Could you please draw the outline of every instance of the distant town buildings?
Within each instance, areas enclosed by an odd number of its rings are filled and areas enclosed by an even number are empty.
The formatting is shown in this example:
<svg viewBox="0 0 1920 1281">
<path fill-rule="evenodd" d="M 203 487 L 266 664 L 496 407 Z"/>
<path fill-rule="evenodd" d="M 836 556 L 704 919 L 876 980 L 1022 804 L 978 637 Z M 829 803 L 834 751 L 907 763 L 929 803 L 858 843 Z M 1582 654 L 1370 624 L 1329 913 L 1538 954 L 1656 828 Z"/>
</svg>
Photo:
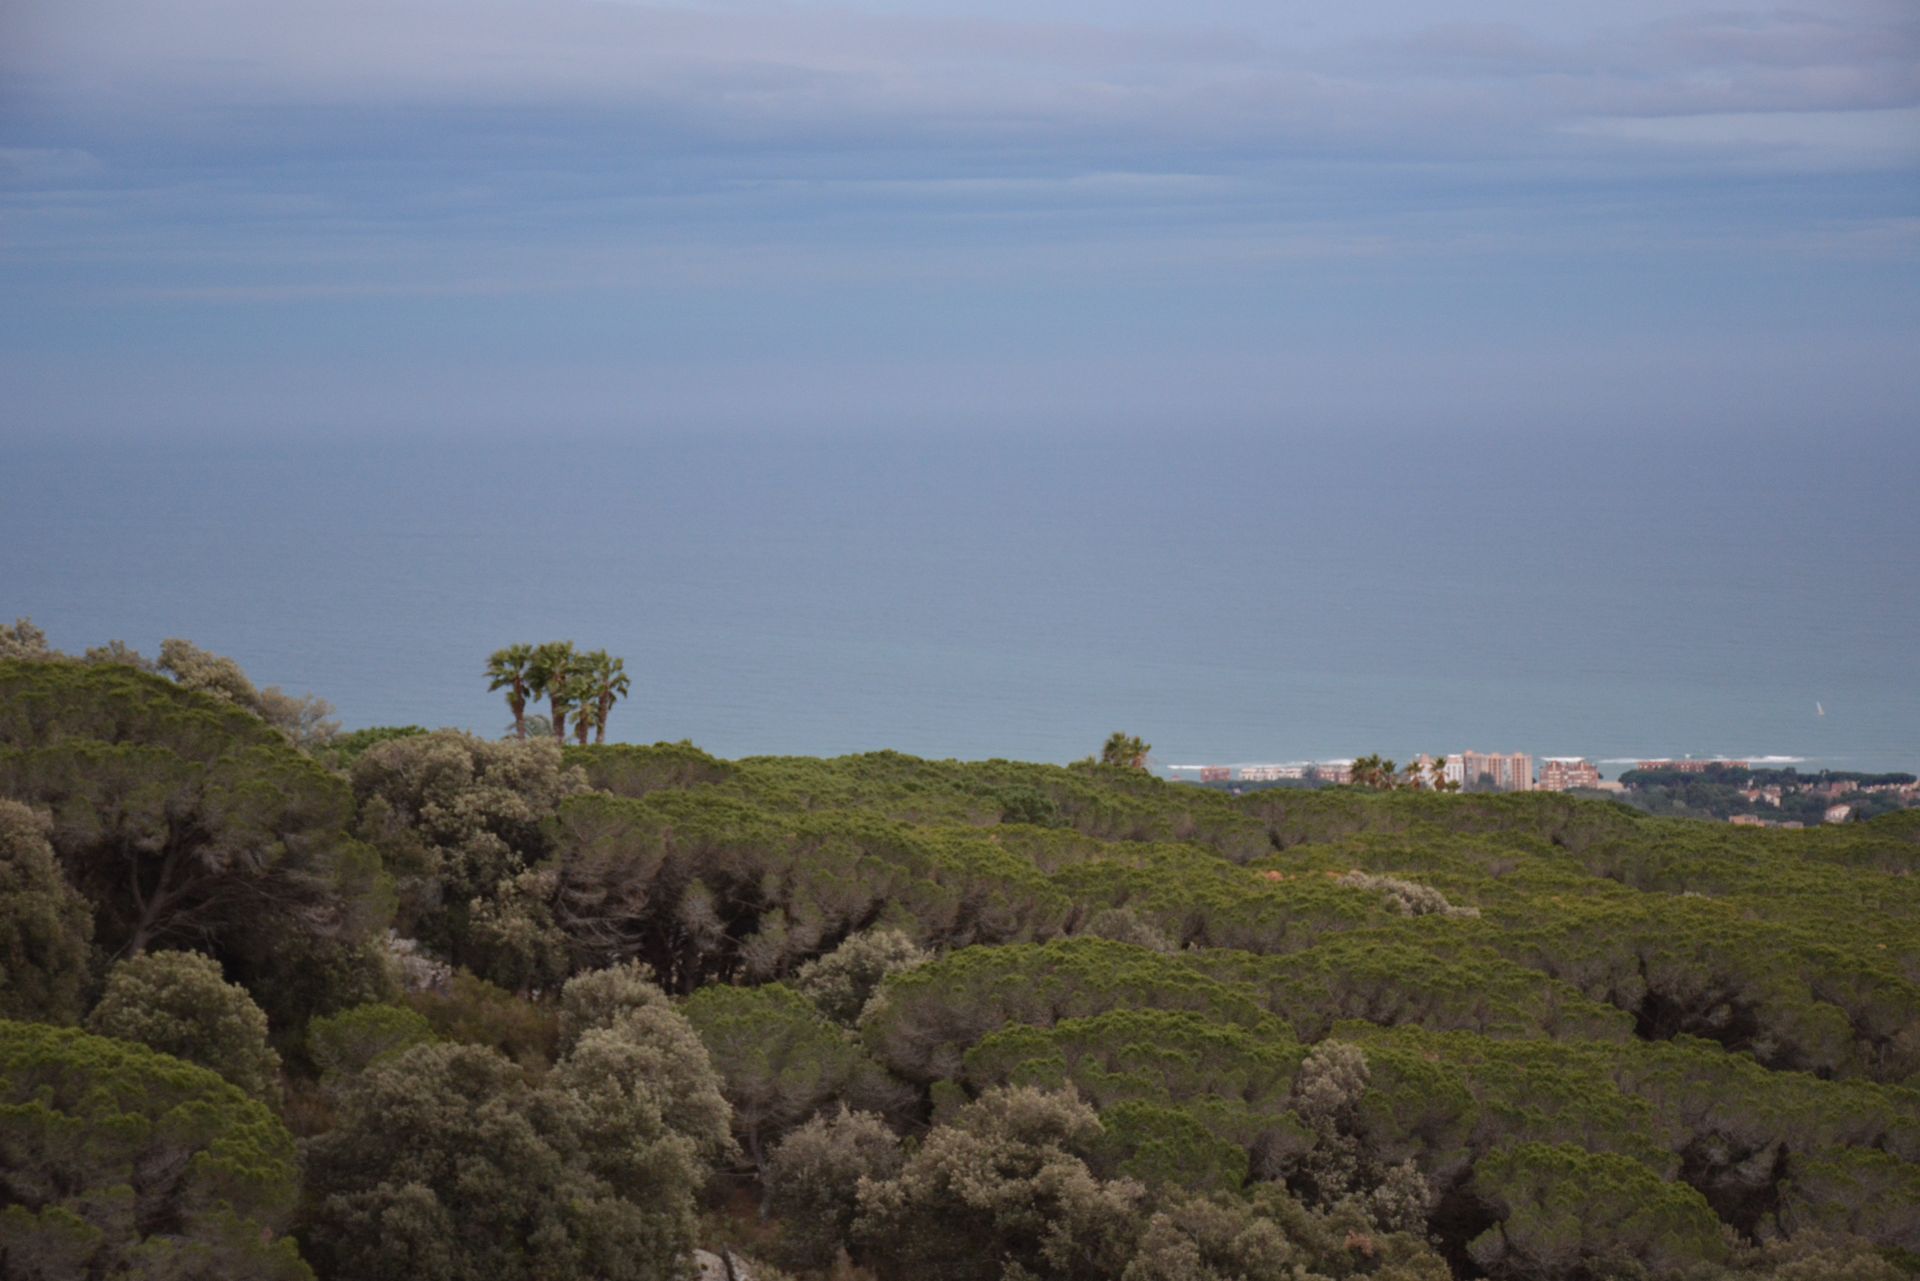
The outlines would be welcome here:
<svg viewBox="0 0 1920 1281">
<path fill-rule="evenodd" d="M 1252 765 L 1242 767 L 1239 771 L 1239 779 L 1248 782 L 1270 782 L 1292 780 L 1304 780 L 1306 775 L 1306 767 L 1302 765 Z"/>
<path fill-rule="evenodd" d="M 1463 774 L 1463 789 L 1472 790 L 1483 784 L 1483 780 L 1490 780 L 1493 788 L 1500 791 L 1533 791 L 1533 759 L 1525 753 L 1483 753 L 1467 751 L 1460 754 Z"/>
<path fill-rule="evenodd" d="M 1673 758 L 1637 760 L 1621 781 L 1603 779 L 1594 760 L 1575 756 L 1534 757 L 1524 752 L 1494 753 L 1463 751 L 1440 758 L 1418 753 L 1386 778 L 1368 777 L 1371 785 L 1430 788 L 1436 776 L 1462 791 L 1601 793 L 1661 813 L 1672 812 L 1729 819 L 1741 826 L 1789 827 L 1846 823 L 1872 818 L 1892 808 L 1920 806 L 1920 779 L 1911 773 L 1866 774 L 1825 770 L 1802 776 L 1792 769 L 1755 769 L 1749 762 L 1735 759 Z M 1353 761 L 1343 760 L 1242 765 L 1167 765 L 1174 776 L 1239 791 L 1238 784 L 1352 785 Z M 1669 771 L 1689 777 L 1643 781 L 1637 771 Z"/>
<path fill-rule="evenodd" d="M 1687 773 L 1704 773 L 1715 768 L 1750 769 L 1750 762 L 1745 760 L 1688 758 L 1679 760 L 1669 759 L 1637 760 L 1635 768 L 1641 770 L 1669 770 Z"/>
<path fill-rule="evenodd" d="M 1583 758 L 1548 757 L 1541 760 L 1538 789 L 1543 791 L 1564 792 L 1575 788 L 1597 790 L 1602 780 L 1597 766 Z"/>
</svg>

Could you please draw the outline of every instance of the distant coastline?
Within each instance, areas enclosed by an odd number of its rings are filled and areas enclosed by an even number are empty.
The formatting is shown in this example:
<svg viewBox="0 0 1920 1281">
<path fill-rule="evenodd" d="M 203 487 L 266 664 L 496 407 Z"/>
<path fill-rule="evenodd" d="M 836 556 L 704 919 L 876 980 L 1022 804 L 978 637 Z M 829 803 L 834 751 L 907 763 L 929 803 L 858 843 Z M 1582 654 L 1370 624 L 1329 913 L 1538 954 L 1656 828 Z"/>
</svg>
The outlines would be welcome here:
<svg viewBox="0 0 1920 1281">
<path fill-rule="evenodd" d="M 1473 792 L 1551 792 L 1619 801 L 1651 814 L 1726 821 L 1744 826 L 1796 828 L 1861 821 L 1920 805 L 1920 778 L 1912 773 L 1797 769 L 1803 758 L 1652 758 L 1598 762 L 1632 766 L 1607 780 L 1594 761 L 1579 757 L 1545 757 L 1535 773 L 1532 758 L 1522 753 L 1492 755 L 1467 752 L 1440 758 L 1418 755 L 1399 773 L 1391 760 L 1357 779 L 1354 759 L 1274 764 L 1170 765 L 1163 768 L 1170 779 L 1239 794 L 1276 788 L 1315 789 L 1356 785 L 1412 790 L 1440 788 Z"/>
</svg>

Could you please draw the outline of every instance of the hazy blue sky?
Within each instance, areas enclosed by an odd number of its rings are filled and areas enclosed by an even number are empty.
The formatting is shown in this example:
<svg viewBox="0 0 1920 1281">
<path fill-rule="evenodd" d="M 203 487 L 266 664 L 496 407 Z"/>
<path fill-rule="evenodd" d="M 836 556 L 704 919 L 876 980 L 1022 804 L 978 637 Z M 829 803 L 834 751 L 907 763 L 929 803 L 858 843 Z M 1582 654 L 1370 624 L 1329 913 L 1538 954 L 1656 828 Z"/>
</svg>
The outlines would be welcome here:
<svg viewBox="0 0 1920 1281">
<path fill-rule="evenodd" d="M 1300 5 L 1262 0 L 866 0 L 653 4 L 598 0 L 0 0 L 0 433 L 216 434 L 780 426 L 1440 427 L 1909 429 L 1920 389 L 1920 10 L 1909 0 L 1629 0 L 1578 6 L 1475 0 Z"/>
</svg>

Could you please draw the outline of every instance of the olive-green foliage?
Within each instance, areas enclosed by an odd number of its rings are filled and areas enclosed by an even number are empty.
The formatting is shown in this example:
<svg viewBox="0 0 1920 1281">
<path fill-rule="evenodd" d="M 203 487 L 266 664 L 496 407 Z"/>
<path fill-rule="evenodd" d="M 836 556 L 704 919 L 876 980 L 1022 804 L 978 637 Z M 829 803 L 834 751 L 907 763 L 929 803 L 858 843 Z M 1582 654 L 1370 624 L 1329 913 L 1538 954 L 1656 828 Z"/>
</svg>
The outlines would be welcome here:
<svg viewBox="0 0 1920 1281">
<path fill-rule="evenodd" d="M 1276 1173 L 1311 1204 L 1356 1215 L 1381 1231 L 1418 1231 L 1425 1223 L 1435 1200 L 1432 1185 L 1411 1159 L 1399 1159 L 1364 1130 L 1362 1109 L 1373 1071 L 1364 1051 L 1356 1045 L 1329 1039 L 1312 1048 L 1303 1061 L 1292 1090 L 1292 1109 L 1311 1136 L 1312 1144 L 1280 1155 L 1272 1164 Z"/>
<path fill-rule="evenodd" d="M 781 1259 L 797 1268 L 826 1268 L 849 1242 L 861 1180 L 884 1182 L 897 1176 L 905 1158 L 899 1139 L 879 1116 L 843 1109 L 834 1114 L 818 1114 L 788 1134 L 770 1151 L 765 1178 L 767 1205 L 783 1224 L 780 1246 Z"/>
<path fill-rule="evenodd" d="M 1087 1164 L 1102 1135 L 1098 1115 L 1072 1095 L 1017 1087 L 992 1090 L 930 1133 L 892 1180 L 860 1184 L 854 1236 L 883 1275 L 923 1277 L 943 1281 L 997 1281 L 1004 1276 L 1031 1277 L 1048 1281 L 1100 1281 L 1118 1276 L 1127 1264 L 1147 1200 L 1145 1188 L 1130 1179 L 1101 1180 Z"/>
<path fill-rule="evenodd" d="M 965 1050 L 990 1032 L 1014 1022 L 1046 1027 L 1057 1021 L 1127 1009 L 1188 1011 L 1247 1027 L 1260 1026 L 1268 1016 L 1253 992 L 1208 978 L 1187 956 L 1167 956 L 1134 946 L 1093 939 L 1075 939 L 1045 945 L 966 949 L 892 978 L 869 1005 L 862 1019 L 862 1039 L 886 1067 L 908 1080 L 924 1083 L 960 1076 Z"/>
<path fill-rule="evenodd" d="M 226 982 L 217 963 L 205 955 L 186 952 L 157 952 L 134 957 L 117 964 L 109 974 L 103 996 L 87 1018 L 88 1030 L 98 1035 L 136 1042 L 214 1071 L 255 1097 L 271 1098 L 278 1094 L 279 1057 L 267 1044 L 267 1018 L 245 989 Z"/>
<path fill-rule="evenodd" d="M 96 1281 L 124 1277 L 162 1277 L 190 1281 L 296 1281 L 312 1277 L 291 1238 L 280 1235 L 297 1195 L 295 1153 L 291 1135 L 264 1105 L 202 1068 L 130 1043 L 40 1025 L 0 1022 L 0 1273 L 16 1281 Z"/>
<path fill-rule="evenodd" d="M 930 959 L 930 955 L 899 929 L 875 929 L 852 935 L 831 951 L 801 967 L 791 986 L 811 1000 L 829 1019 L 847 1026 L 853 1026 L 876 989 L 887 976 L 916 967 Z"/>
<path fill-rule="evenodd" d="M 1394 917 L 1386 899 L 1324 876 L 1290 876 L 1275 870 L 1250 871 L 1224 860 L 1213 850 L 1193 845 L 1120 846 L 1100 849 L 1052 873 L 1054 883 L 1078 902 L 1098 911 L 1129 911 L 1175 945 L 1198 948 L 1221 947 L 1260 953 L 1291 952 L 1311 946 L 1334 933 L 1390 922 Z"/>
<path fill-rule="evenodd" d="M 1014 786 L 1001 793 L 1001 823 L 1020 824 L 1050 828 L 1060 826 L 1063 820 L 1061 806 L 1049 795 L 1035 786 Z"/>
<path fill-rule="evenodd" d="M 1212 1021 L 1201 1014 L 1122 1008 L 1089 1018 L 1067 1019 L 1048 1028 L 1011 1025 L 988 1035 L 966 1053 L 963 1079 L 977 1090 L 1001 1084 L 1072 1088 L 1101 1111 L 1104 1133 L 1101 1148 L 1104 1163 L 1151 1184 L 1169 1183 L 1192 1188 L 1238 1188 L 1254 1167 L 1266 1168 L 1309 1141 L 1301 1121 L 1290 1113 L 1291 1087 L 1303 1053 L 1286 1024 L 1270 1018 L 1246 1027 Z"/>
<path fill-rule="evenodd" d="M 1740 1250 L 1727 1274 L 1732 1281 L 1907 1281 L 1913 1270 L 1899 1268 L 1880 1252 L 1852 1238 L 1805 1230 L 1790 1239 L 1774 1239 L 1757 1248 Z"/>
<path fill-rule="evenodd" d="M 347 772 L 360 757 L 375 746 L 397 739 L 421 736 L 430 732 L 424 727 L 415 725 L 402 726 L 374 726 L 335 735 L 324 744 L 312 750 L 315 757 L 335 770 Z"/>
<path fill-rule="evenodd" d="M 756 1169 L 763 1169 L 770 1146 L 781 1136 L 821 1110 L 836 1103 L 883 1112 L 900 1106 L 905 1095 L 865 1053 L 856 1037 L 827 1019 L 805 998 L 781 983 L 754 988 L 715 985 L 704 988 L 686 1002 L 684 1013 L 705 1044 L 721 1076 L 723 1091 L 732 1107 L 735 1132 Z"/>
<path fill-rule="evenodd" d="M 492 1048 L 531 1072 L 541 1070 L 555 1058 L 559 1042 L 558 1020 L 550 1005 L 530 1002 L 461 970 L 444 990 L 414 992 L 406 998 L 408 1006 L 424 1016 L 438 1038 Z"/>
<path fill-rule="evenodd" d="M 324 1275 L 344 1278 L 407 1277 L 431 1281 L 571 1281 L 664 1281 L 679 1276 L 691 1247 L 692 1195 L 701 1175 L 693 1143 L 664 1123 L 658 1098 L 612 1071 L 530 1087 L 518 1069 L 490 1049 L 443 1043 L 420 1045 L 373 1063 L 341 1093 L 337 1127 L 308 1144 L 303 1240 Z"/>
<path fill-rule="evenodd" d="M 705 1044 L 684 1015 L 674 1009 L 643 966 L 629 965 L 580 975 L 569 981 L 562 990 L 560 1020 L 561 1072 L 572 1079 L 619 1078 L 633 1088 L 641 1081 L 658 1097 L 668 1125 L 691 1140 L 703 1160 L 714 1165 L 736 1154 L 730 1134 L 732 1113 Z"/>
<path fill-rule="evenodd" d="M 1359 1275 L 1382 1281 L 1448 1281 L 1446 1264 L 1415 1234 L 1381 1235 L 1365 1230 L 1348 1217 L 1313 1213 L 1270 1184 L 1245 1195 L 1176 1193 L 1169 1195 L 1146 1223 L 1120 1281 L 1325 1281 Z"/>
<path fill-rule="evenodd" d="M 551 742 L 525 741 L 492 742 L 453 730 L 389 739 L 366 750 L 351 766 L 352 789 L 359 804 L 359 830 L 377 849 L 401 888 L 401 924 L 406 930 L 493 981 L 515 989 L 557 981 L 542 921 L 493 909 L 515 879 L 548 853 L 544 825 L 565 798 L 585 786 L 579 771 L 563 766 L 559 748 Z"/>
<path fill-rule="evenodd" d="M 862 1019 L 863 1036 L 880 1061 L 908 1080 L 926 1082 L 957 1075 L 965 1048 L 994 1028 L 1013 1021 L 1038 1025 L 1125 1008 L 1185 1010 L 1249 1027 L 1273 1013 L 1288 1017 L 1302 1040 L 1317 1040 L 1339 1019 L 1359 1017 L 1500 1035 L 1563 1034 L 1625 1036 L 1616 1016 L 1537 973 L 1473 948 L 1437 949 L 1356 932 L 1293 955 L 1261 957 L 1230 951 L 1182 952 L 1170 956 L 1104 940 L 1077 938 L 1039 946 L 969 949 L 889 980 Z"/>
<path fill-rule="evenodd" d="M 578 974 L 562 987 L 559 1023 L 560 1048 L 564 1051 L 570 1049 L 587 1031 L 613 1025 L 626 1015 L 651 1007 L 668 1005 L 668 997 L 655 981 L 652 972 L 642 963 L 632 963 Z"/>
<path fill-rule="evenodd" d="M 335 950 L 354 951 L 384 925 L 390 907 L 375 857 L 347 834 L 353 801 L 345 785 L 253 716 L 124 665 L 0 661 L 0 794 L 46 811 L 53 817 L 50 840 L 68 880 L 93 905 L 95 942 L 110 955 L 130 955 L 157 946 L 206 947 L 279 1020 L 293 1027 L 331 998 L 306 986 L 307 977 Z"/>
<path fill-rule="evenodd" d="M 1613 1274 L 1637 1264 L 1655 1276 L 1672 1274 L 1690 1265 L 1718 1262 L 1727 1251 L 1718 1221 L 1698 1191 L 1665 1181 L 1630 1158 L 1563 1145 L 1524 1144 L 1492 1153 L 1476 1169 L 1475 1180 L 1481 1195 L 1498 1207 L 1499 1222 L 1468 1245 L 1472 1257 L 1494 1277 L 1544 1281 Z"/>
<path fill-rule="evenodd" d="M 655 1112 L 664 1128 L 684 1140 L 701 1164 L 700 1172 L 738 1156 L 731 1134 L 732 1113 L 706 1048 L 684 1017 L 663 1003 L 628 1012 L 609 1026 L 588 1029 L 563 1056 L 549 1080 L 587 1102 L 598 1119 L 591 1124 L 592 1140 L 616 1154 L 620 1147 L 645 1143 L 645 1135 L 627 1134 L 641 1117 L 649 1127 Z"/>
<path fill-rule="evenodd" d="M 1549 796 L 1442 798 L 1403 793 L 1364 801 L 1313 793 L 1281 800 L 1275 835 L 1288 852 L 1262 862 L 1288 876 L 1361 867 L 1371 873 L 1413 872 L 1454 899 L 1469 898 L 1489 917 L 1468 932 L 1505 955 L 1625 1011 L 1645 1038 L 1699 1035 L 1778 1067 L 1901 1081 L 1920 1073 L 1920 952 L 1912 944 L 1920 897 L 1910 874 L 1919 864 L 1911 813 L 1820 832 L 1747 832 L 1721 825 L 1644 818 L 1614 807 Z"/>
<path fill-rule="evenodd" d="M 1221 1137 L 1209 1123 L 1213 1119 L 1187 1109 L 1128 1099 L 1102 1111 L 1103 1133 L 1097 1151 L 1096 1166 L 1157 1188 L 1172 1187 L 1204 1191 L 1239 1188 L 1248 1180 L 1253 1160 L 1243 1145 Z"/>
<path fill-rule="evenodd" d="M 1371 1147 L 1393 1159 L 1411 1159 L 1435 1182 L 1450 1182 L 1496 1147 L 1524 1141 L 1571 1145 L 1633 1159 L 1663 1179 L 1682 1179 L 1703 1193 L 1722 1220 L 1751 1235 L 1771 1235 L 1795 1227 L 1781 1212 L 1782 1183 L 1812 1160 L 1860 1149 L 1876 1150 L 1910 1172 L 1920 1154 L 1920 1094 L 1865 1082 L 1828 1082 L 1798 1074 L 1771 1072 L 1709 1044 L 1688 1039 L 1653 1044 L 1487 1040 L 1463 1035 L 1345 1025 L 1340 1032 L 1365 1046 L 1370 1078 L 1355 1125 Z M 1808 1209 L 1818 1217 L 1855 1203 L 1847 1192 L 1813 1181 L 1801 1185 Z"/>
<path fill-rule="evenodd" d="M 162 904 L 149 945 L 206 947 L 267 1006 L 282 1037 L 328 1075 L 303 1129 L 414 1054 L 495 1047 L 515 1060 L 489 1116 L 534 1118 L 546 1204 L 516 1185 L 497 1206 L 450 1218 L 441 1193 L 344 1175 L 328 1195 L 379 1194 L 350 1213 L 389 1216 L 366 1275 L 402 1270 L 415 1247 L 428 1270 L 567 1275 L 585 1241 L 615 1276 L 633 1256 L 593 1218 L 614 1182 L 691 1191 L 739 1134 L 772 1196 L 781 1137 L 827 1130 L 847 1103 L 931 1130 L 897 1177 L 873 1176 L 852 1253 L 881 1275 L 1176 1277 L 1433 1277 L 1427 1231 L 1456 1267 L 1552 1277 L 1837 1277 L 1873 1250 L 1914 1249 L 1920 1111 L 1920 813 L 1812 832 L 1758 831 L 1664 819 L 1566 796 L 1288 790 L 1237 798 L 1128 769 L 919 760 L 898 754 L 716 761 L 687 744 L 557 751 L 430 734 L 348 746 L 358 825 L 405 883 L 406 931 L 474 969 L 406 998 L 449 1045 L 392 1049 L 419 1031 L 392 1012 L 303 1025 L 312 1012 L 389 1000 L 366 945 L 380 896 L 352 889 L 374 862 L 346 836 L 348 791 L 255 717 L 111 661 L 87 668 L 60 659 L 0 665 L 0 793 L 46 810 L 63 871 L 92 901 L 103 949 L 127 952 L 141 903 Z M 153 897 L 170 835 L 257 878 L 284 864 L 328 871 L 324 895 L 207 880 L 207 897 Z M 986 1141 L 1005 1086 L 1077 1091 L 1101 1116 L 1069 1139 Z M 95 830 L 130 814 L 186 816 L 129 827 L 123 862 L 94 864 Z M 795 1231 L 795 1208 L 768 1238 L 818 1263 L 843 1234 Z M 529 1242 L 495 1257 L 473 1243 L 488 1236 Z M 1719 1253 L 1724 1232 L 1758 1244 Z"/>
<path fill-rule="evenodd" d="M 1515 1222 L 1480 1167 L 1527 1145 L 1620 1157 L 1646 1172 L 1645 1189 L 1702 1198 L 1720 1223 L 1755 1238 L 1829 1228 L 1892 1246 L 1906 1240 L 1903 1181 L 1915 1163 L 1912 1096 L 1894 1088 L 1920 1065 L 1920 817 L 1900 816 L 1827 832 L 1759 833 L 1662 820 L 1561 796 L 1286 791 L 1236 799 L 1126 770 L 924 761 L 887 752 L 827 761 L 761 757 L 729 764 L 675 747 L 572 752 L 599 786 L 636 795 L 571 797 L 546 825 L 550 851 L 492 899 L 504 947 L 574 971 L 640 959 L 675 993 L 785 978 L 812 987 L 839 941 L 893 928 L 937 959 L 884 979 L 861 1017 L 861 1039 L 880 1062 L 926 1091 L 936 1122 L 956 1116 L 968 1094 L 1006 1083 L 1075 1088 L 1102 1108 L 1105 1123 L 1083 1157 L 1096 1179 L 1128 1174 L 1168 1196 L 1175 1187 L 1289 1188 L 1337 1243 L 1312 1266 L 1386 1268 L 1387 1244 L 1423 1213 L 1463 1267 L 1476 1237 L 1539 1238 L 1535 1208 Z M 1313 1075 L 1297 1090 L 1304 1047 L 1333 1037 L 1366 1067 L 1324 1108 Z M 844 1061 L 845 1047 L 809 1021 L 762 1012 L 769 1025 L 795 1029 L 789 1073 Z M 1598 1236 L 1575 1243 L 1568 1269 L 1644 1269 L 1654 1253 L 1610 1249 Z M 1341 1246 L 1349 1232 L 1380 1252 Z"/>
<path fill-rule="evenodd" d="M 87 979 L 92 918 L 87 904 L 64 880 L 47 837 L 52 822 L 45 816 L 14 801 L 0 800 L 0 1017 L 70 1024 L 80 1016 Z"/>
<path fill-rule="evenodd" d="M 382 1058 L 434 1039 L 433 1027 L 419 1012 L 405 1007 L 386 1004 L 366 1004 L 314 1019 L 307 1027 L 307 1055 L 326 1078 L 340 1080 L 358 1073 Z"/>
<path fill-rule="evenodd" d="M 1176 950 L 1174 942 L 1154 925 L 1142 919 L 1131 909 L 1125 906 L 1104 908 L 1094 913 L 1080 932 L 1092 937 L 1139 946 L 1158 952 L 1170 952 Z"/>
<path fill-rule="evenodd" d="M 734 766 L 708 754 L 687 741 L 675 743 L 657 743 L 650 746 L 628 745 L 567 746 L 564 753 L 565 764 L 582 768 L 590 788 L 635 799 L 662 789 L 682 789 L 724 781 L 734 773 Z"/>
<path fill-rule="evenodd" d="M 1911 1255 L 1920 1255 L 1920 1165 L 1871 1148 L 1832 1148 L 1797 1161 L 1783 1187 L 1782 1219 L 1794 1231 L 1823 1230 L 1847 1233 L 1880 1245 L 1897 1247 Z"/>
<path fill-rule="evenodd" d="M 1243 813 L 1221 792 L 1166 783 L 1143 770 L 1057 767 L 996 760 L 981 762 L 929 761 L 892 751 L 829 759 L 760 756 L 735 762 L 734 774 L 715 789 L 722 794 L 781 812 L 862 811 L 921 826 L 991 826 L 1001 823 L 1009 792 L 1036 791 L 1052 803 L 1064 829 L 1105 840 L 1195 841 L 1239 862 L 1258 856 L 1271 848 L 1265 825 L 1258 817 Z"/>
<path fill-rule="evenodd" d="M 530 911 L 545 912 L 568 941 L 576 968 L 596 968 L 637 958 L 647 962 L 670 992 L 686 993 L 706 983 L 781 978 L 853 931 L 878 923 L 899 924 L 925 945 L 948 947 L 1046 935 L 1056 930 L 1065 905 L 1036 868 L 976 831 L 927 831 L 864 815 L 776 813 L 729 798 L 719 786 L 661 792 L 640 801 L 594 794 L 568 800 L 548 828 L 556 854 L 526 883 Z"/>
</svg>

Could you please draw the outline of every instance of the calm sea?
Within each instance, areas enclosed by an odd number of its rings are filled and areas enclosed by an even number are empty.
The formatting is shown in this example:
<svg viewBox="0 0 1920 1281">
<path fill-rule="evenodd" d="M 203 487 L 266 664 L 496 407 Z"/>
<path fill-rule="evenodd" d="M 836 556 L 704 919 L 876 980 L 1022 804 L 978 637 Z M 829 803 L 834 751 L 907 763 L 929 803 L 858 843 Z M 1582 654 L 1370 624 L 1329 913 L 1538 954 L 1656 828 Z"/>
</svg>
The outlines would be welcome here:
<svg viewBox="0 0 1920 1281">
<path fill-rule="evenodd" d="M 406 722 L 500 733 L 508 717 L 480 674 L 489 651 L 510 641 L 567 638 L 625 656 L 636 687 L 611 724 L 619 740 L 690 739 L 719 754 L 838 753 L 889 747 L 936 757 L 1072 760 L 1119 728 L 1148 738 L 1160 763 L 1251 762 L 1478 748 L 1609 759 L 1678 754 L 1797 757 L 1838 768 L 1920 768 L 1920 454 L 1909 443 L 1659 437 L 1231 436 L 1185 427 L 1158 437 L 549 440 L 229 447 L 10 447 L 0 468 L 0 614 L 30 614 L 65 649 L 122 637 L 148 653 L 174 634 L 238 658 L 258 682 L 323 694 L 352 726 Z"/>
</svg>

